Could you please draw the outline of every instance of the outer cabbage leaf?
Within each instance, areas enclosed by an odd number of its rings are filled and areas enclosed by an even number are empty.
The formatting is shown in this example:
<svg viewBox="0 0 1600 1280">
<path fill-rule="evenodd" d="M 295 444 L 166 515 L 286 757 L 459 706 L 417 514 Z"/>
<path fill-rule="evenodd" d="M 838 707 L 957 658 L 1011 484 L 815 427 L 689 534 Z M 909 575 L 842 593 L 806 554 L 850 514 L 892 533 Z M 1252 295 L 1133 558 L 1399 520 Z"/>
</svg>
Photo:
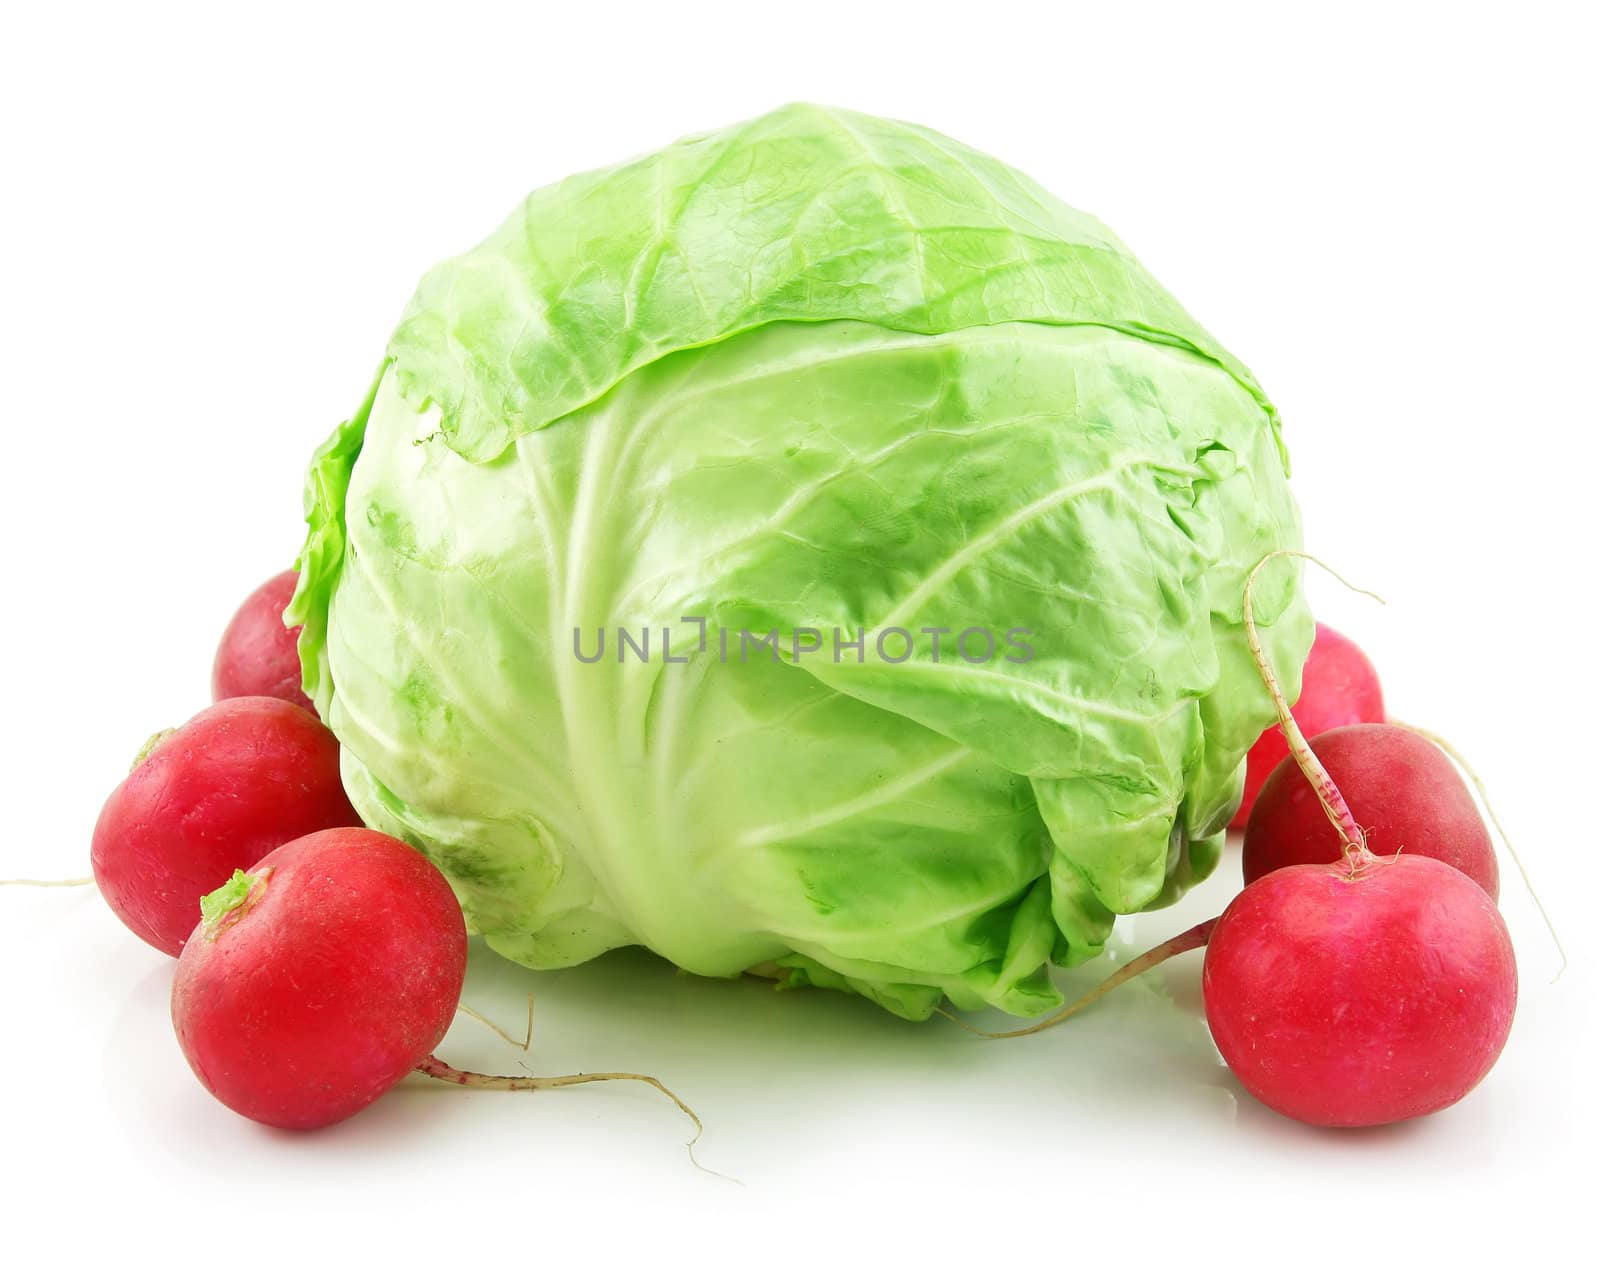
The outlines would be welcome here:
<svg viewBox="0 0 1600 1280">
<path fill-rule="evenodd" d="M 1116 914 L 1167 902 L 1214 866 L 1248 746 L 1272 716 L 1240 632 L 1242 579 L 1262 553 L 1298 542 L 1275 415 L 1252 378 L 1156 285 L 1109 232 L 998 163 L 927 131 L 841 112 L 797 107 L 536 193 L 486 244 L 428 275 L 402 322 L 366 405 L 316 455 L 308 487 L 309 537 L 295 604 L 309 691 L 343 744 L 346 784 L 364 819 L 423 848 L 458 888 L 470 925 L 506 955 L 538 967 L 577 963 L 615 945 L 643 944 L 696 973 L 728 976 L 750 968 L 860 992 L 911 1018 L 943 999 L 1034 1014 L 1058 1001 L 1044 966 L 1094 955 Z M 907 661 L 886 662 L 873 651 L 717 660 L 716 630 L 854 635 L 899 626 L 914 637 Z M 1299 671 L 1312 631 L 1289 565 L 1264 581 L 1267 649 L 1284 674 Z M 576 660 L 573 640 L 671 627 L 683 663 Z M 950 650 L 962 628 L 1027 629 L 1033 661 L 965 663 Z M 703 618 L 713 643 L 696 653 L 686 617 Z"/>
</svg>

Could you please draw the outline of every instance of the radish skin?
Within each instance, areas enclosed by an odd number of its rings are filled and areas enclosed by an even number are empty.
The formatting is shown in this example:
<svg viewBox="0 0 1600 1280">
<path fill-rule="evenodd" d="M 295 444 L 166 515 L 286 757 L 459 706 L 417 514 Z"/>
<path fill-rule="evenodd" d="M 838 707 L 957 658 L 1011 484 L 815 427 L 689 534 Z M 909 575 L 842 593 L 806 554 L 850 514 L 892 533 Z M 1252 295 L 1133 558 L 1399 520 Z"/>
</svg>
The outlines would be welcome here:
<svg viewBox="0 0 1600 1280">
<path fill-rule="evenodd" d="M 297 586 L 298 573 L 292 570 L 274 576 L 253 591 L 240 606 L 225 629 L 215 656 L 212 674 L 212 696 L 215 701 L 244 696 L 268 696 L 283 699 L 315 714 L 314 707 L 302 688 L 302 670 L 297 647 L 301 627 L 286 627 L 282 616 Z"/>
<path fill-rule="evenodd" d="M 1439 748 L 1405 727 L 1387 724 L 1359 724 L 1333 729 L 1308 740 L 1360 822 L 1368 850 L 1382 858 L 1402 853 L 1429 856 L 1448 863 L 1474 880 L 1493 900 L 1498 898 L 1499 874 L 1492 838 L 1456 769 Z M 1259 794 L 1244 835 L 1242 866 L 1246 884 L 1284 866 L 1302 863 L 1333 863 L 1343 856 L 1342 837 L 1323 820 L 1317 795 L 1294 761 L 1288 759 L 1276 768 Z"/>
<path fill-rule="evenodd" d="M 1391 861 L 1289 866 L 1248 885 L 1221 916 L 1207 946 L 1202 979 L 1207 1020 L 1219 1052 L 1247 1090 L 1273 1110 L 1313 1125 L 1343 1127 L 1382 1125 L 1435 1112 L 1463 1098 L 1493 1066 L 1509 1036 L 1517 995 L 1516 965 L 1509 935 L 1492 899 L 1468 877 L 1438 859 L 1403 855 Z"/>
<path fill-rule="evenodd" d="M 200 897 L 220 885 L 236 867 L 249 866 L 280 845 L 319 829 L 360 825 L 340 781 L 338 740 L 315 716 L 283 700 L 263 697 L 230 699 L 205 709 L 177 730 L 155 736 L 101 810 L 91 841 L 92 870 L 98 887 L 115 914 L 140 938 L 175 957 L 200 919 Z"/>
</svg>

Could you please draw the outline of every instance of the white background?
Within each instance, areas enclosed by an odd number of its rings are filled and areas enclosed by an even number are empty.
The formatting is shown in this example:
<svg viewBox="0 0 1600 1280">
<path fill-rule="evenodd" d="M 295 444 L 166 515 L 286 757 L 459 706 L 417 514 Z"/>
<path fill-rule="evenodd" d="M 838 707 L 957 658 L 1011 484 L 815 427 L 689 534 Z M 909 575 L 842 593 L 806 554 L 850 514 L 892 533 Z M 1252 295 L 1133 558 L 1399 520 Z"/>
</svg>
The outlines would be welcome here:
<svg viewBox="0 0 1600 1280">
<path fill-rule="evenodd" d="M 272 1133 L 228 1114 L 189 1077 L 165 1016 L 171 964 L 122 931 L 91 891 L 0 891 L 0 1270 L 26 1276 L 65 1266 L 240 1271 L 405 1266 L 416 1273 L 798 1273 L 996 1268 L 1144 1275 L 1171 1267 L 1393 1273 L 1430 1258 L 1562 1275 L 1558 1249 L 1586 1239 L 1596 1134 L 1594 1092 L 1596 310 L 1594 41 L 1575 6 L 1178 6 L 805 4 L 610 8 L 482 6 L 45 7 L 0 19 L 0 460 L 6 731 L 0 738 L 0 876 L 80 874 L 95 813 L 144 736 L 203 705 L 212 645 L 239 596 L 295 555 L 301 466 L 313 444 L 355 405 L 414 281 L 433 261 L 477 241 L 529 188 L 800 97 L 916 120 L 997 154 L 1112 224 L 1177 296 L 1254 369 L 1283 409 L 1310 548 L 1391 600 L 1387 610 L 1314 582 L 1318 612 L 1363 642 L 1384 674 L 1393 712 L 1453 736 L 1485 774 L 1565 938 L 1573 964 L 1553 987 L 1554 953 L 1509 868 L 1503 903 L 1521 954 L 1524 992 L 1511 1045 L 1489 1081 L 1450 1113 L 1387 1131 L 1328 1135 L 1283 1122 L 1244 1096 L 1217 1061 L 1198 1013 L 1194 957 L 1053 1035 L 1001 1044 L 976 1041 L 948 1024 L 904 1025 L 862 1002 L 681 978 L 643 956 L 618 956 L 573 973 L 532 976 L 475 953 L 470 998 L 510 1023 L 530 985 L 542 1001 L 530 1068 L 654 1070 L 698 1108 L 708 1129 L 699 1156 L 743 1185 L 698 1173 L 684 1156 L 684 1118 L 634 1085 L 501 1097 L 407 1085 L 353 1122 L 309 1137 Z M 1230 861 L 1196 899 L 1119 934 L 1122 955 L 1224 902 L 1237 873 Z M 516 1055 L 468 1023 L 445 1046 L 462 1063 L 516 1071 Z"/>
</svg>

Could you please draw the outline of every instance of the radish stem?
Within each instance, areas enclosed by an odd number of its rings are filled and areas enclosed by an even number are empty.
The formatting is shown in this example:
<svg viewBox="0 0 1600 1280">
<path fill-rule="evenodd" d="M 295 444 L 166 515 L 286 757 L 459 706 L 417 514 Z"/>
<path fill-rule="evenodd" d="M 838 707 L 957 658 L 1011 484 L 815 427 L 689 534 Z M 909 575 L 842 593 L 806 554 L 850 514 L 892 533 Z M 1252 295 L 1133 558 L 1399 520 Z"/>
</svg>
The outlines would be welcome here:
<svg viewBox="0 0 1600 1280">
<path fill-rule="evenodd" d="M 1322 809 L 1340 835 L 1348 870 L 1352 875 L 1374 860 L 1367 848 L 1364 835 L 1331 777 L 1309 745 L 1294 718 L 1274 672 L 1264 653 L 1254 616 L 1253 588 L 1258 575 L 1269 562 L 1281 557 L 1294 557 L 1315 563 L 1352 590 L 1383 602 L 1375 593 L 1356 587 L 1316 557 L 1296 550 L 1281 549 L 1265 555 L 1254 567 L 1246 579 L 1243 597 L 1244 625 L 1249 649 L 1276 708 L 1279 721 L 1291 754 L 1317 794 Z"/>
<path fill-rule="evenodd" d="M 977 1028 L 956 1015 L 942 1008 L 935 1010 L 944 1017 L 976 1035 L 990 1039 L 1007 1039 L 1032 1035 L 1061 1023 L 1086 1009 L 1126 982 L 1170 958 L 1204 946 L 1209 939 L 1218 919 L 1214 917 L 1196 925 L 1128 962 L 1083 996 L 1055 1014 L 1029 1027 L 1002 1032 L 990 1032 Z"/>
</svg>

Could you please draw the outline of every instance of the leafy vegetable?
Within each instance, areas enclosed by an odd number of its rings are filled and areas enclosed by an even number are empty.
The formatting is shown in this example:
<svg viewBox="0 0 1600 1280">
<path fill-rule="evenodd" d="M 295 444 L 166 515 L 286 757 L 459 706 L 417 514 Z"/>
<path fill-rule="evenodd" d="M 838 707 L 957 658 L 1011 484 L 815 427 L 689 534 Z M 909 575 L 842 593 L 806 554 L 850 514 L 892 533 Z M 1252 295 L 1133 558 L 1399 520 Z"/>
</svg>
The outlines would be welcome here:
<svg viewBox="0 0 1600 1280">
<path fill-rule="evenodd" d="M 817 107 L 797 106 L 536 192 L 483 245 L 429 273 L 402 319 L 365 404 L 314 456 L 300 585 L 289 612 L 316 707 L 342 741 L 345 784 L 366 821 L 425 850 L 461 895 L 469 924 L 502 953 L 534 967 L 573 965 L 616 945 L 643 944 L 697 974 L 777 973 L 783 980 L 856 990 L 905 1017 L 925 1017 L 941 998 L 1033 1015 L 1059 1002 L 1043 966 L 1095 955 L 1117 914 L 1165 903 L 1212 869 L 1240 790 L 1242 757 L 1272 715 L 1240 630 L 1242 582 L 1262 553 L 1298 541 L 1275 411 L 1249 373 L 1167 295 L 1108 230 L 996 161 L 925 129 Z M 1292 566 L 1274 564 L 1257 594 L 1269 652 L 1283 671 L 1298 671 L 1312 637 Z M 653 632 L 650 661 L 618 645 L 617 627 Z M 778 634 L 781 651 L 740 649 L 740 631 Z"/>
</svg>

